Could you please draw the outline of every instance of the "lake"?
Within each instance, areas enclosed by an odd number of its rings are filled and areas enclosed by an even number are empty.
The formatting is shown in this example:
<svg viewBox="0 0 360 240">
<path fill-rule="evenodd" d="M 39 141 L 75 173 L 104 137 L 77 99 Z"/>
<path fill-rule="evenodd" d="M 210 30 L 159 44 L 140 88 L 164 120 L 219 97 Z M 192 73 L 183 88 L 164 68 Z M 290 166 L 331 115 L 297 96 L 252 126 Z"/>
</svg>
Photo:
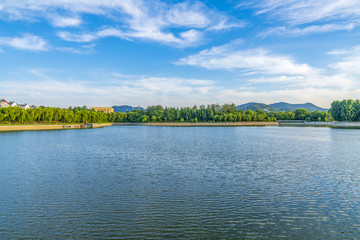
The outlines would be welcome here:
<svg viewBox="0 0 360 240">
<path fill-rule="evenodd" d="M 98 129 L 21 132 L 10 132 L 0 133 L 0 239 L 226 239 L 360 239 L 360 130 L 320 128 L 272 127 L 177 127 L 121 126 Z"/>
</svg>

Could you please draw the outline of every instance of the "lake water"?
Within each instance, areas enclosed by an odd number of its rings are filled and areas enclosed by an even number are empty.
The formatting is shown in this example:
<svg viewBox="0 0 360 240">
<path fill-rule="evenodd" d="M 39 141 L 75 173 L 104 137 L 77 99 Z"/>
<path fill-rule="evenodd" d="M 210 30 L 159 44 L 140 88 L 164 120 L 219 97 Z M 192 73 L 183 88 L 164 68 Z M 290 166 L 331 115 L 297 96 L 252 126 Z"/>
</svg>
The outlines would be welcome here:
<svg viewBox="0 0 360 240">
<path fill-rule="evenodd" d="M 18 132 L 0 133 L 0 239 L 225 239 L 360 239 L 360 131 L 323 128 L 253 127 L 144 127 L 122 126 L 97 129 L 56 131 Z"/>
</svg>

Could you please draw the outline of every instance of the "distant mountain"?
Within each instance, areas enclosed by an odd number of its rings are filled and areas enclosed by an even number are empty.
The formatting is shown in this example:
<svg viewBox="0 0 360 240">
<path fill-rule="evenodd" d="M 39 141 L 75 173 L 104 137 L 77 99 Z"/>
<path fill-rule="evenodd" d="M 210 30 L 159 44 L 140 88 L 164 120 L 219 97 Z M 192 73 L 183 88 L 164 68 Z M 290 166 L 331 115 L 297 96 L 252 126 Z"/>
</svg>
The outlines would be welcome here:
<svg viewBox="0 0 360 240">
<path fill-rule="evenodd" d="M 260 109 L 261 110 L 269 112 L 270 111 L 279 111 L 279 110 L 271 106 L 261 103 L 250 102 L 242 105 L 237 106 L 238 111 L 240 109 L 246 111 L 246 110 L 250 110 L 255 111 Z"/>
<path fill-rule="evenodd" d="M 259 110 L 259 109 L 267 112 L 272 111 L 276 112 L 283 111 L 293 111 L 296 109 L 303 108 L 308 110 L 309 111 L 317 111 L 315 110 L 322 111 L 326 111 L 329 109 L 321 108 L 311 103 L 299 104 L 291 104 L 284 102 L 275 103 L 267 105 L 262 103 L 259 103 L 251 102 L 241 105 L 237 106 L 237 109 L 247 110 L 251 110 L 254 111 Z"/>
<path fill-rule="evenodd" d="M 121 105 L 119 106 L 112 106 L 112 107 L 114 110 L 114 112 L 121 112 L 126 113 L 127 111 L 131 112 L 133 110 L 145 110 L 144 108 L 140 107 L 134 107 L 127 105 Z"/>
<path fill-rule="evenodd" d="M 278 109 L 282 111 L 292 111 L 296 109 L 303 108 L 308 110 L 309 111 L 326 111 L 329 109 L 322 108 L 315 105 L 311 103 L 299 104 L 291 104 L 284 102 L 281 102 L 268 105 Z"/>
</svg>

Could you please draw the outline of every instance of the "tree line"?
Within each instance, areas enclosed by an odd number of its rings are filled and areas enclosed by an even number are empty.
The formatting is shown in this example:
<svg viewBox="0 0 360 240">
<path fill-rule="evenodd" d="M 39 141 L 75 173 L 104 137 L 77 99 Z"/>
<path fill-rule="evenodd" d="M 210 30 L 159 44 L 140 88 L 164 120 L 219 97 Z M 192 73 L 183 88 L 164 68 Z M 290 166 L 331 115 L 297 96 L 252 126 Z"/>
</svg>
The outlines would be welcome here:
<svg viewBox="0 0 360 240">
<path fill-rule="evenodd" d="M 267 122 L 281 120 L 295 120 L 318 121 L 328 121 L 332 119 L 329 113 L 316 111 L 310 112 L 305 109 L 298 109 L 292 112 L 266 112 L 262 110 L 253 111 L 251 110 L 243 111 L 245 110 L 237 110 L 235 104 L 225 104 L 221 106 L 218 104 L 212 104 L 206 106 L 202 105 L 199 107 L 195 106 L 191 108 L 187 107 L 178 108 L 168 107 L 164 108 L 160 105 L 148 107 L 146 110 L 133 110 L 132 112 L 122 113 L 111 113 L 110 116 L 109 121 L 114 122 L 227 122 L 250 121 L 263 121 Z"/>
<path fill-rule="evenodd" d="M 360 121 L 360 100 L 354 100 L 348 99 L 350 100 L 334 101 L 332 102 L 331 107 L 329 111 L 335 121 Z"/>
<path fill-rule="evenodd" d="M 30 109 L 26 110 L 21 108 L 15 107 L 0 108 L 0 123 L 18 123 L 22 124 L 27 123 L 82 123 L 86 122 L 93 123 L 118 122 L 210 122 L 228 122 L 251 121 L 262 121 L 266 122 L 282 120 L 328 121 L 332 119 L 330 113 L 316 111 L 310 112 L 305 109 L 300 109 L 290 112 L 266 112 L 262 110 L 252 111 L 237 110 L 235 104 L 227 104 L 221 105 L 217 104 L 205 105 L 198 106 L 177 108 L 171 107 L 164 107 L 160 105 L 154 106 L 150 106 L 145 110 L 135 110 L 125 113 L 118 112 L 110 113 L 97 112 L 89 109 L 85 106 L 65 109 L 63 108 L 41 107 L 34 109 Z"/>
<path fill-rule="evenodd" d="M 19 124 L 27 123 L 82 123 L 86 122 L 97 123 L 108 122 L 108 114 L 101 112 L 90 111 L 85 107 L 78 107 L 66 109 L 61 108 L 43 107 L 39 107 L 35 109 L 25 109 L 17 107 L 12 107 L 0 108 L 0 123 L 21 123 Z"/>
</svg>

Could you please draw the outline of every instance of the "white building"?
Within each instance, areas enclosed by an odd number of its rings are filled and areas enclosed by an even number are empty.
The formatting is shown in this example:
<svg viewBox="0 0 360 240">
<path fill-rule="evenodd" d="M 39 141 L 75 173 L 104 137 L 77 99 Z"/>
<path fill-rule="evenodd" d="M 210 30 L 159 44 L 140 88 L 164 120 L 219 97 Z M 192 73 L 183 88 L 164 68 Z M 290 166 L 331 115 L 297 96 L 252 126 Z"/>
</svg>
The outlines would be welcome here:
<svg viewBox="0 0 360 240">
<path fill-rule="evenodd" d="M 26 104 L 17 104 L 16 102 L 12 101 L 8 102 L 4 99 L 0 99 L 0 107 L 18 107 L 22 108 L 26 110 L 30 108 L 36 109 L 38 107 L 34 105 L 31 105 L 31 106 L 25 103 Z"/>
<path fill-rule="evenodd" d="M 17 102 L 12 101 L 8 102 L 9 106 L 12 107 L 16 107 L 19 105 L 16 103 Z"/>
<path fill-rule="evenodd" d="M 17 106 L 26 110 L 30 108 L 30 106 L 29 105 L 25 103 L 26 104 L 18 104 Z"/>
<path fill-rule="evenodd" d="M 10 106 L 8 102 L 4 99 L 0 99 L 0 107 L 9 107 Z"/>
</svg>

